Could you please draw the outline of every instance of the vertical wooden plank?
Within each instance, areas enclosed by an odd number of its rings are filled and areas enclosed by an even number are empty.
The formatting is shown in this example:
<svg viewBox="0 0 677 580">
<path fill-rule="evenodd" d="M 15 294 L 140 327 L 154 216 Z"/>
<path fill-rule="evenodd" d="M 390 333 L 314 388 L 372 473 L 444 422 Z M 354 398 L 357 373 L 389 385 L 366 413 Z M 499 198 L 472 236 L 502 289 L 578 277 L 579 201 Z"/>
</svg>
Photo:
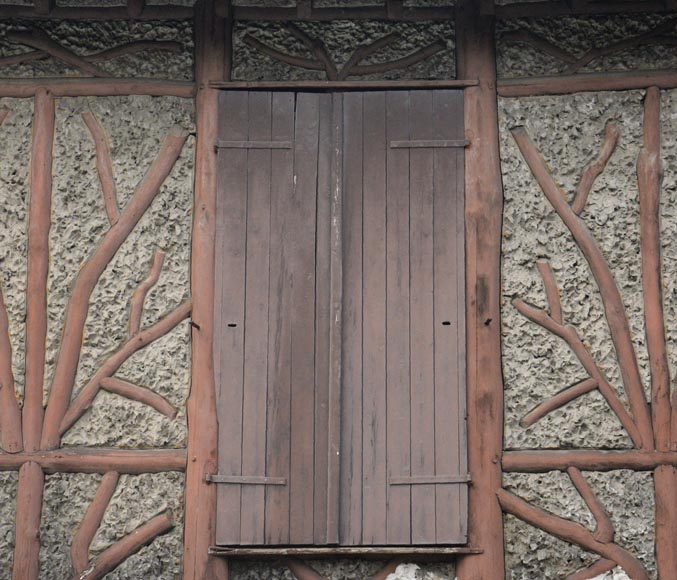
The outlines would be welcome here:
<svg viewBox="0 0 677 580">
<path fill-rule="evenodd" d="M 294 164 L 294 189 L 291 207 L 293 228 L 287 236 L 292 249 L 291 358 L 291 424 L 290 511 L 290 543 L 308 544 L 313 542 L 314 462 L 314 357 L 315 327 L 315 249 L 319 108 L 319 94 L 298 94 L 295 125 Z"/>
<path fill-rule="evenodd" d="M 333 106 L 332 119 L 331 218 L 330 269 L 330 297 L 329 368 L 329 410 L 328 414 L 329 452 L 327 499 L 328 503 L 327 514 L 327 543 L 338 543 L 340 539 L 339 531 L 340 513 L 341 395 L 342 379 L 343 263 L 343 95 L 334 93 L 332 101 Z"/>
<path fill-rule="evenodd" d="M 468 439 L 473 443 L 468 449 L 468 462 L 473 483 L 469 500 L 469 543 L 482 547 L 484 553 L 459 558 L 457 573 L 460 580 L 502 580 L 505 576 L 502 513 L 496 495 L 501 486 L 501 458 L 503 446 L 503 390 L 501 358 L 500 311 L 500 258 L 503 197 L 500 164 L 496 84 L 494 19 L 480 15 L 477 3 L 473 0 L 458 0 L 456 13 L 457 47 L 457 73 L 459 78 L 478 78 L 480 85 L 466 89 L 464 104 L 465 131 L 471 142 L 466 151 L 465 166 L 466 303 L 468 428 Z"/>
<path fill-rule="evenodd" d="M 215 245 L 217 182 L 218 170 L 214 142 L 217 137 L 218 91 L 209 88 L 209 80 L 219 80 L 222 74 L 224 58 L 222 19 L 215 16 L 213 0 L 198 0 L 195 9 L 195 34 L 196 124 L 194 210 L 191 252 L 191 293 L 201 298 L 192 305 L 192 383 L 186 406 L 188 433 L 187 453 L 188 459 L 185 478 L 186 498 L 183 541 L 183 577 L 187 580 L 210 578 L 214 580 L 225 580 L 229 574 L 225 559 L 210 556 L 208 547 L 215 542 L 217 522 L 217 489 L 206 481 L 205 474 L 217 472 L 218 429 L 213 347 L 215 315 Z"/>
<path fill-rule="evenodd" d="M 314 542 L 319 545 L 327 542 L 328 497 L 327 492 L 329 481 L 329 376 L 331 261 L 331 222 L 332 156 L 332 94 L 322 94 L 319 98 L 319 118 L 317 200 L 316 273 L 315 328 L 315 375 L 314 452 L 315 474 L 314 521 Z"/>
<path fill-rule="evenodd" d="M 460 449 L 465 431 L 465 412 L 463 392 L 465 388 L 464 371 L 465 347 L 464 343 L 463 272 L 463 201 L 462 197 L 463 155 L 454 149 L 436 149 L 434 159 L 434 261 L 435 283 L 434 323 L 435 337 L 435 414 L 436 444 L 435 463 L 438 474 L 457 474 L 466 470 L 465 449 Z M 437 503 L 437 542 L 458 543 L 465 541 L 465 507 L 461 505 L 466 485 L 438 484 L 435 491 Z M 434 139 L 462 139 L 462 92 L 436 91 L 434 95 Z"/>
<path fill-rule="evenodd" d="M 410 349 L 409 294 L 410 265 L 409 250 L 409 150 L 388 148 L 387 155 L 387 474 L 389 478 L 411 475 L 410 452 Z M 388 486 L 387 525 L 387 543 L 392 544 L 409 544 L 411 540 L 411 491 L 409 486 Z M 410 139 L 408 118 L 409 112 L 409 92 L 388 91 L 387 96 L 387 141 Z"/>
<path fill-rule="evenodd" d="M 434 365 L 433 290 L 433 161 L 434 149 L 415 148 L 410 151 L 410 295 L 409 299 L 411 344 L 411 474 L 424 476 L 435 474 L 435 418 L 436 407 Z M 413 485 L 411 490 L 412 544 L 429 544 L 435 542 L 435 485 Z M 432 91 L 412 91 L 410 97 L 410 134 L 412 139 L 429 139 L 434 137 Z"/>
<path fill-rule="evenodd" d="M 292 278 L 290 252 L 288 245 L 288 232 L 291 227 L 289 209 L 292 199 L 294 162 L 292 150 L 272 150 L 271 189 L 271 207 L 268 353 L 267 454 L 267 475 L 275 477 L 289 477 L 291 451 L 290 447 L 291 389 L 291 296 Z M 288 486 L 270 486 L 266 488 L 265 529 L 265 539 L 267 544 L 289 544 L 290 495 Z M 292 93 L 274 93 L 272 97 L 272 140 L 291 141 L 294 136 L 294 116 L 295 98 Z"/>
<path fill-rule="evenodd" d="M 220 360 L 220 374 L 216 377 L 219 400 L 219 472 L 228 475 L 241 475 L 242 463 L 242 420 L 243 402 L 245 295 L 247 204 L 247 150 L 221 149 L 218 155 L 218 167 L 217 230 L 223 230 L 222 246 L 216 248 L 216 275 L 221 277 L 221 292 L 218 303 L 220 311 L 215 313 L 219 340 L 214 344 L 216 358 Z M 225 92 L 220 95 L 219 137 L 226 140 L 248 140 L 248 92 Z M 241 485 L 224 485 L 218 487 L 218 503 L 217 538 L 220 544 L 240 544 L 240 527 Z"/>
<path fill-rule="evenodd" d="M 363 540 L 364 544 L 381 545 L 386 544 L 386 492 L 387 488 L 386 469 L 386 146 L 386 100 L 384 92 L 369 92 L 364 94 L 364 112 L 363 131 L 364 147 L 363 254 L 364 266 L 363 289 L 363 372 L 364 376 L 363 395 L 363 514 L 362 518 Z"/>
<path fill-rule="evenodd" d="M 343 217 L 344 233 L 343 324 L 342 361 L 343 390 L 342 394 L 341 455 L 342 484 L 341 489 L 341 542 L 348 544 L 360 544 L 362 537 L 362 457 L 362 277 L 363 273 L 362 256 L 362 181 L 363 167 L 362 151 L 363 93 L 345 93 L 343 99 L 344 131 L 343 175 L 344 195 Z"/>
<path fill-rule="evenodd" d="M 243 417 L 242 440 L 242 475 L 263 476 L 266 472 L 266 434 L 268 323 L 270 227 L 271 149 L 253 149 L 248 152 L 247 178 L 246 243 L 246 287 L 244 325 L 244 372 L 242 413 Z M 241 543 L 263 544 L 264 535 L 265 487 L 260 485 L 243 485 L 241 496 Z M 250 92 L 248 96 L 249 118 L 249 139 L 253 141 L 271 141 L 271 94 L 267 92 Z"/>
</svg>

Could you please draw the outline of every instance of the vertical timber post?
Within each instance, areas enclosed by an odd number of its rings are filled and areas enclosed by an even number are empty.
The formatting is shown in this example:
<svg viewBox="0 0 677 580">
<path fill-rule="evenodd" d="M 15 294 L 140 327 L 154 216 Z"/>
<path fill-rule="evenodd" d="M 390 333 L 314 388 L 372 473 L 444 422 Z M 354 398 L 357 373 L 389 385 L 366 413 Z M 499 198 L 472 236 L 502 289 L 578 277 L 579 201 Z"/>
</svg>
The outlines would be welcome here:
<svg viewBox="0 0 677 580">
<path fill-rule="evenodd" d="M 500 165 L 493 16 L 481 14 L 480 3 L 475 0 L 459 0 L 456 13 L 457 75 L 459 79 L 479 79 L 479 85 L 465 90 L 465 128 L 470 144 L 466 151 L 465 185 L 466 207 L 467 362 L 468 416 L 468 455 L 472 484 L 469 491 L 469 543 L 481 549 L 483 553 L 460 558 L 457 572 L 459 580 L 503 580 L 505 576 L 502 512 L 496 495 L 501 486 L 501 458 L 503 442 L 503 385 L 501 359 L 500 294 L 501 290 L 500 267 L 503 195 Z"/>
<path fill-rule="evenodd" d="M 215 0 L 201 0 L 196 6 L 196 124 L 197 130 L 194 199 L 194 215 L 191 272 L 191 286 L 193 298 L 192 359 L 192 382 L 190 395 L 187 401 L 188 433 L 188 458 L 187 462 L 184 543 L 184 580 L 227 580 L 228 572 L 226 561 L 208 554 L 209 547 L 214 543 L 216 520 L 216 488 L 206 481 L 206 475 L 216 473 L 218 429 L 217 423 L 213 352 L 214 256 L 217 167 L 215 147 L 218 107 L 218 91 L 209 87 L 210 81 L 223 79 L 225 59 L 225 19 L 216 15 Z"/>
</svg>

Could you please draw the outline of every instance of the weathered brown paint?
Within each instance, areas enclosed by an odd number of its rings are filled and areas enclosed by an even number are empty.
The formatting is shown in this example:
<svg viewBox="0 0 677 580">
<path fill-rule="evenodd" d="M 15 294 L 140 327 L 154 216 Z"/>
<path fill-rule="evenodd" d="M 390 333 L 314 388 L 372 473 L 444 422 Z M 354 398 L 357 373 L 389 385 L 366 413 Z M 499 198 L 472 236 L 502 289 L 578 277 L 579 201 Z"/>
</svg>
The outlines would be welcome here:
<svg viewBox="0 0 677 580">
<path fill-rule="evenodd" d="M 473 483 L 469 491 L 469 543 L 483 548 L 483 554 L 459 558 L 457 569 L 459 580 L 503 580 L 505 573 L 504 563 L 502 514 L 496 495 L 501 486 L 501 470 L 500 461 L 503 444 L 503 390 L 500 337 L 500 256 L 503 196 L 500 166 L 493 17 L 480 15 L 478 3 L 472 0 L 458 2 L 456 17 L 457 43 L 457 73 L 460 78 L 479 78 L 480 86 L 468 88 L 465 93 L 465 129 L 470 145 L 466 151 L 465 176 L 466 297 L 468 425 L 468 460 Z"/>
</svg>

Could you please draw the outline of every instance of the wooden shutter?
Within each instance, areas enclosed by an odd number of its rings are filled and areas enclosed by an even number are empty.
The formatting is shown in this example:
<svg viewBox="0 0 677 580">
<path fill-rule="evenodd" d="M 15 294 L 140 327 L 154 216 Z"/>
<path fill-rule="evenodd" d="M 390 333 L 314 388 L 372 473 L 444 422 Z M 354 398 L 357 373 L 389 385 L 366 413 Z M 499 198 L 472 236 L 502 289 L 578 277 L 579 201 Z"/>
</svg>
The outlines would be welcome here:
<svg viewBox="0 0 677 580">
<path fill-rule="evenodd" d="M 395 91 L 335 94 L 312 94 L 223 92 L 220 105 L 215 367 L 219 398 L 219 466 L 213 480 L 218 487 L 217 543 L 224 545 L 376 545 L 453 544 L 466 542 L 467 464 L 465 450 L 465 391 L 463 165 L 462 91 Z"/>
<path fill-rule="evenodd" d="M 350 545 L 454 544 L 466 542 L 467 465 L 465 447 L 465 392 L 463 162 L 463 97 L 461 91 L 397 91 L 344 94 L 344 253 L 341 508 L 341 542 Z"/>
<path fill-rule="evenodd" d="M 328 514 L 336 511 L 329 496 L 331 468 L 329 446 L 332 441 L 329 423 L 330 251 L 333 115 L 332 95 L 255 92 L 225 92 L 220 96 L 218 226 L 216 263 L 215 370 L 219 394 L 219 452 L 218 473 L 213 479 L 218 488 L 217 544 L 318 544 L 336 540 L 337 531 L 328 525 Z"/>
</svg>

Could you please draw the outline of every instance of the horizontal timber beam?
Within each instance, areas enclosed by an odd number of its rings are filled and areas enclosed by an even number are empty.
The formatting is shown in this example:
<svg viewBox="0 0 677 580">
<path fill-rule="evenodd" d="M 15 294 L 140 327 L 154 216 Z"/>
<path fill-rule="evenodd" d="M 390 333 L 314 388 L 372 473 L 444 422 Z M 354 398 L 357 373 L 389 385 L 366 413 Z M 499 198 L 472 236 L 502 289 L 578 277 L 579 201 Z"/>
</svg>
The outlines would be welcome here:
<svg viewBox="0 0 677 580">
<path fill-rule="evenodd" d="M 650 471 L 661 465 L 677 465 L 677 452 L 626 450 L 615 451 L 601 450 L 584 450 L 541 450 L 507 451 L 503 453 L 502 464 L 503 472 L 516 472 L 539 473 L 551 471 L 563 471 L 572 466 L 584 471 L 608 471 L 622 469 L 629 469 L 637 471 Z"/>
<path fill-rule="evenodd" d="M 193 8 L 189 6 L 169 5 L 154 5 L 145 6 L 142 12 L 131 17 L 126 6 L 104 7 L 76 7 L 56 6 L 47 13 L 36 10 L 30 5 L 1 5 L 0 10 L 0 19 L 39 19 L 93 21 L 128 20 L 188 20 L 193 18 Z"/>
<path fill-rule="evenodd" d="M 560 75 L 503 79 L 498 80 L 498 92 L 501 97 L 511 97 L 572 94 L 582 92 L 631 90 L 647 88 L 651 86 L 656 86 L 662 89 L 671 89 L 677 87 L 677 69 L 659 69 L 655 70 L 631 71 L 600 73 L 582 73 L 571 75 Z"/>
<path fill-rule="evenodd" d="M 403 9 L 401 14 L 394 14 L 383 4 L 371 6 L 314 8 L 309 11 L 298 11 L 296 7 L 277 7 L 235 6 L 231 8 L 234 20 L 285 21 L 308 21 L 359 20 L 369 19 L 407 21 L 449 20 L 454 17 L 454 6 L 420 7 Z M 224 10 L 223 4 L 219 4 L 218 9 Z"/>
<path fill-rule="evenodd" d="M 385 90 L 426 89 L 459 89 L 479 85 L 479 80 L 410 80 L 392 81 L 385 80 L 381 81 L 218 81 L 209 83 L 210 88 L 233 90 L 262 90 L 266 91 L 275 90 L 296 90 L 301 89 L 313 91 Z"/>
<path fill-rule="evenodd" d="M 157 79 L 103 78 L 47 78 L 10 78 L 2 79 L 0 83 L 0 97 L 31 98 L 41 89 L 46 89 L 55 97 L 98 96 L 121 96 L 130 95 L 173 96 L 187 98 L 192 98 L 195 93 L 195 86 L 193 82 L 187 81 L 170 81 Z"/>
<path fill-rule="evenodd" d="M 218 546 L 212 546 L 209 551 L 211 555 L 233 558 L 274 558 L 299 556 L 312 558 L 335 557 L 339 556 L 352 557 L 358 556 L 363 557 L 394 557 L 401 556 L 426 558 L 441 558 L 461 554 L 478 554 L 483 553 L 481 549 L 469 546 L 407 547 L 378 546 L 368 547 L 309 547 L 287 548 L 233 548 Z"/>
<path fill-rule="evenodd" d="M 85 448 L 73 447 L 59 450 L 30 453 L 0 453 L 0 471 L 18 471 L 25 462 L 33 462 L 40 466 L 45 473 L 105 473 L 109 471 L 115 471 L 119 473 L 132 474 L 154 473 L 176 471 L 185 471 L 186 465 L 186 449 L 137 449 Z"/>
<path fill-rule="evenodd" d="M 570 0 L 545 0 L 540 2 L 521 2 L 505 5 L 498 5 L 494 7 L 496 18 L 501 19 L 510 19 L 527 17 L 534 18 L 549 18 L 568 15 L 611 14 L 618 13 L 657 12 L 665 12 L 674 11 L 665 0 L 628 1 L 586 2 L 573 4 Z"/>
</svg>

